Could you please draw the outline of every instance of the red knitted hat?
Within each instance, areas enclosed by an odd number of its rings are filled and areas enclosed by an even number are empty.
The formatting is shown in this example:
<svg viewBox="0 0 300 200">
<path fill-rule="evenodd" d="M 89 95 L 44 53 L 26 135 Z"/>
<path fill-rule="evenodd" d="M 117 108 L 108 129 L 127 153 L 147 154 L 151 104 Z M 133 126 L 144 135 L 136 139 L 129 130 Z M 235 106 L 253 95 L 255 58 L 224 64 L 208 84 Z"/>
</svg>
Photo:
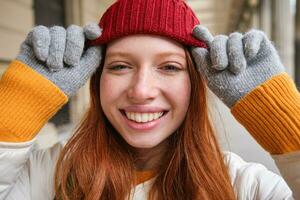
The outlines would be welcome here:
<svg viewBox="0 0 300 200">
<path fill-rule="evenodd" d="M 109 7 L 100 20 L 99 25 L 103 30 L 102 35 L 98 38 L 89 42 L 90 45 L 101 45 L 121 37 L 134 34 L 154 34 L 168 37 L 186 45 L 201 47 L 207 48 L 206 47 L 205 43 L 196 39 L 192 35 L 192 31 L 195 26 L 200 23 L 192 9 L 182 0 L 117 0 L 114 4 Z"/>
</svg>

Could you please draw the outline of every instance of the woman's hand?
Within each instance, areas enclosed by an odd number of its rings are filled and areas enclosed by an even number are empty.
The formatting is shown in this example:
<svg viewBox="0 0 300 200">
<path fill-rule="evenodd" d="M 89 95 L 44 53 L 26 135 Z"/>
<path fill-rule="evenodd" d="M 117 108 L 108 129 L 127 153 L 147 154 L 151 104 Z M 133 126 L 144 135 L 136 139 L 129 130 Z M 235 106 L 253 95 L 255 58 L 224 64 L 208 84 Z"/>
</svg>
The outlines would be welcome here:
<svg viewBox="0 0 300 200">
<path fill-rule="evenodd" d="M 211 90 L 230 108 L 233 115 L 248 131 L 254 138 L 264 149 L 272 154 L 283 154 L 298 151 L 300 150 L 300 119 L 299 115 L 300 111 L 300 95 L 293 81 L 287 74 L 273 45 L 263 32 L 255 30 L 250 31 L 243 35 L 239 33 L 232 33 L 228 37 L 221 35 L 214 37 L 210 34 L 206 28 L 201 26 L 197 26 L 193 31 L 193 35 L 197 38 L 207 42 L 208 49 L 198 48 L 193 48 L 192 53 L 197 66 L 200 73 L 204 74 Z"/>
<path fill-rule="evenodd" d="M 16 59 L 26 64 L 43 76 L 54 83 L 57 86 L 69 97 L 75 94 L 78 89 L 83 86 L 90 77 L 96 70 L 100 63 L 101 59 L 101 47 L 97 46 L 88 48 L 84 51 L 84 46 L 86 39 L 94 39 L 100 36 L 102 32 L 98 25 L 93 23 L 86 26 L 84 28 L 74 25 L 69 26 L 66 30 L 62 27 L 56 26 L 49 28 L 42 26 L 37 26 L 30 31 L 25 40 L 21 46 L 20 52 Z"/>
<path fill-rule="evenodd" d="M 194 37 L 206 42 L 208 49 L 200 48 L 192 48 L 192 54 L 193 56 L 199 71 L 205 75 L 210 89 L 230 108 L 238 101 L 252 90 L 273 76 L 285 71 L 278 55 L 274 47 L 268 38 L 262 31 L 252 30 L 243 35 L 237 32 L 232 33 L 228 36 L 220 35 L 213 37 L 205 27 L 199 25 L 194 28 L 193 33 Z"/>
</svg>

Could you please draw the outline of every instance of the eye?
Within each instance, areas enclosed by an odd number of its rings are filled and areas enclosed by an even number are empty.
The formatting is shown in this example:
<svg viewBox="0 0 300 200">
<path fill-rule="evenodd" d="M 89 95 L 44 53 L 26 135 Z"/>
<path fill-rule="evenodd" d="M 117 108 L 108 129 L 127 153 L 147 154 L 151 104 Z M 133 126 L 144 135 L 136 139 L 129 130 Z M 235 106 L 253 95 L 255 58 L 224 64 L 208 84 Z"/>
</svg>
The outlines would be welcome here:
<svg viewBox="0 0 300 200">
<path fill-rule="evenodd" d="M 116 65 L 114 66 L 110 67 L 107 69 L 114 71 L 119 71 L 123 70 L 127 68 L 130 68 L 124 65 Z"/>
<path fill-rule="evenodd" d="M 162 69 L 166 71 L 173 72 L 179 71 L 182 69 L 174 65 L 169 64 L 162 67 Z"/>
</svg>

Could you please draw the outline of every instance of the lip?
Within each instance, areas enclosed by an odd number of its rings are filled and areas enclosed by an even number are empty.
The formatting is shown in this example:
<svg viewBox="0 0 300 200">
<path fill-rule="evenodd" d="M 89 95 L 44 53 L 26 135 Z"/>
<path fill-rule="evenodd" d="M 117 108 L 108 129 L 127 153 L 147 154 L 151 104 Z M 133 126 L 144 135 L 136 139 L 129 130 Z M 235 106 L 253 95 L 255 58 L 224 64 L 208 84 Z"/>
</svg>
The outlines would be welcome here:
<svg viewBox="0 0 300 200">
<path fill-rule="evenodd" d="M 125 114 L 126 113 L 122 113 L 122 111 L 120 111 L 125 123 L 128 127 L 137 131 L 149 131 L 154 129 L 160 125 L 165 120 L 168 113 L 169 112 L 164 112 L 164 114 L 158 119 L 148 122 L 139 123 L 128 119 Z"/>
<path fill-rule="evenodd" d="M 134 105 L 132 106 L 128 106 L 124 108 L 120 109 L 125 111 L 128 112 L 145 113 L 163 112 L 165 112 L 169 110 L 156 106 L 144 106 L 138 105 Z"/>
</svg>

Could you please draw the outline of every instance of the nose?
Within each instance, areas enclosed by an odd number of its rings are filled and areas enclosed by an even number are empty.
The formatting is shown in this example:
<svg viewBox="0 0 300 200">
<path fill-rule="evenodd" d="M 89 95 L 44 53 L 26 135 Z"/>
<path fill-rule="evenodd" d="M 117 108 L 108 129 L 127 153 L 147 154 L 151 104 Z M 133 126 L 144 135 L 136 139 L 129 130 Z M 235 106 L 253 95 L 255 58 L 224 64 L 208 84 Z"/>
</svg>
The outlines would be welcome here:
<svg viewBox="0 0 300 200">
<path fill-rule="evenodd" d="M 150 101 L 156 98 L 159 93 L 159 90 L 157 86 L 157 81 L 151 70 L 147 69 L 140 69 L 132 78 L 131 85 L 130 83 L 130 87 L 128 90 L 128 96 L 130 100 L 134 103 L 145 103 Z"/>
</svg>

